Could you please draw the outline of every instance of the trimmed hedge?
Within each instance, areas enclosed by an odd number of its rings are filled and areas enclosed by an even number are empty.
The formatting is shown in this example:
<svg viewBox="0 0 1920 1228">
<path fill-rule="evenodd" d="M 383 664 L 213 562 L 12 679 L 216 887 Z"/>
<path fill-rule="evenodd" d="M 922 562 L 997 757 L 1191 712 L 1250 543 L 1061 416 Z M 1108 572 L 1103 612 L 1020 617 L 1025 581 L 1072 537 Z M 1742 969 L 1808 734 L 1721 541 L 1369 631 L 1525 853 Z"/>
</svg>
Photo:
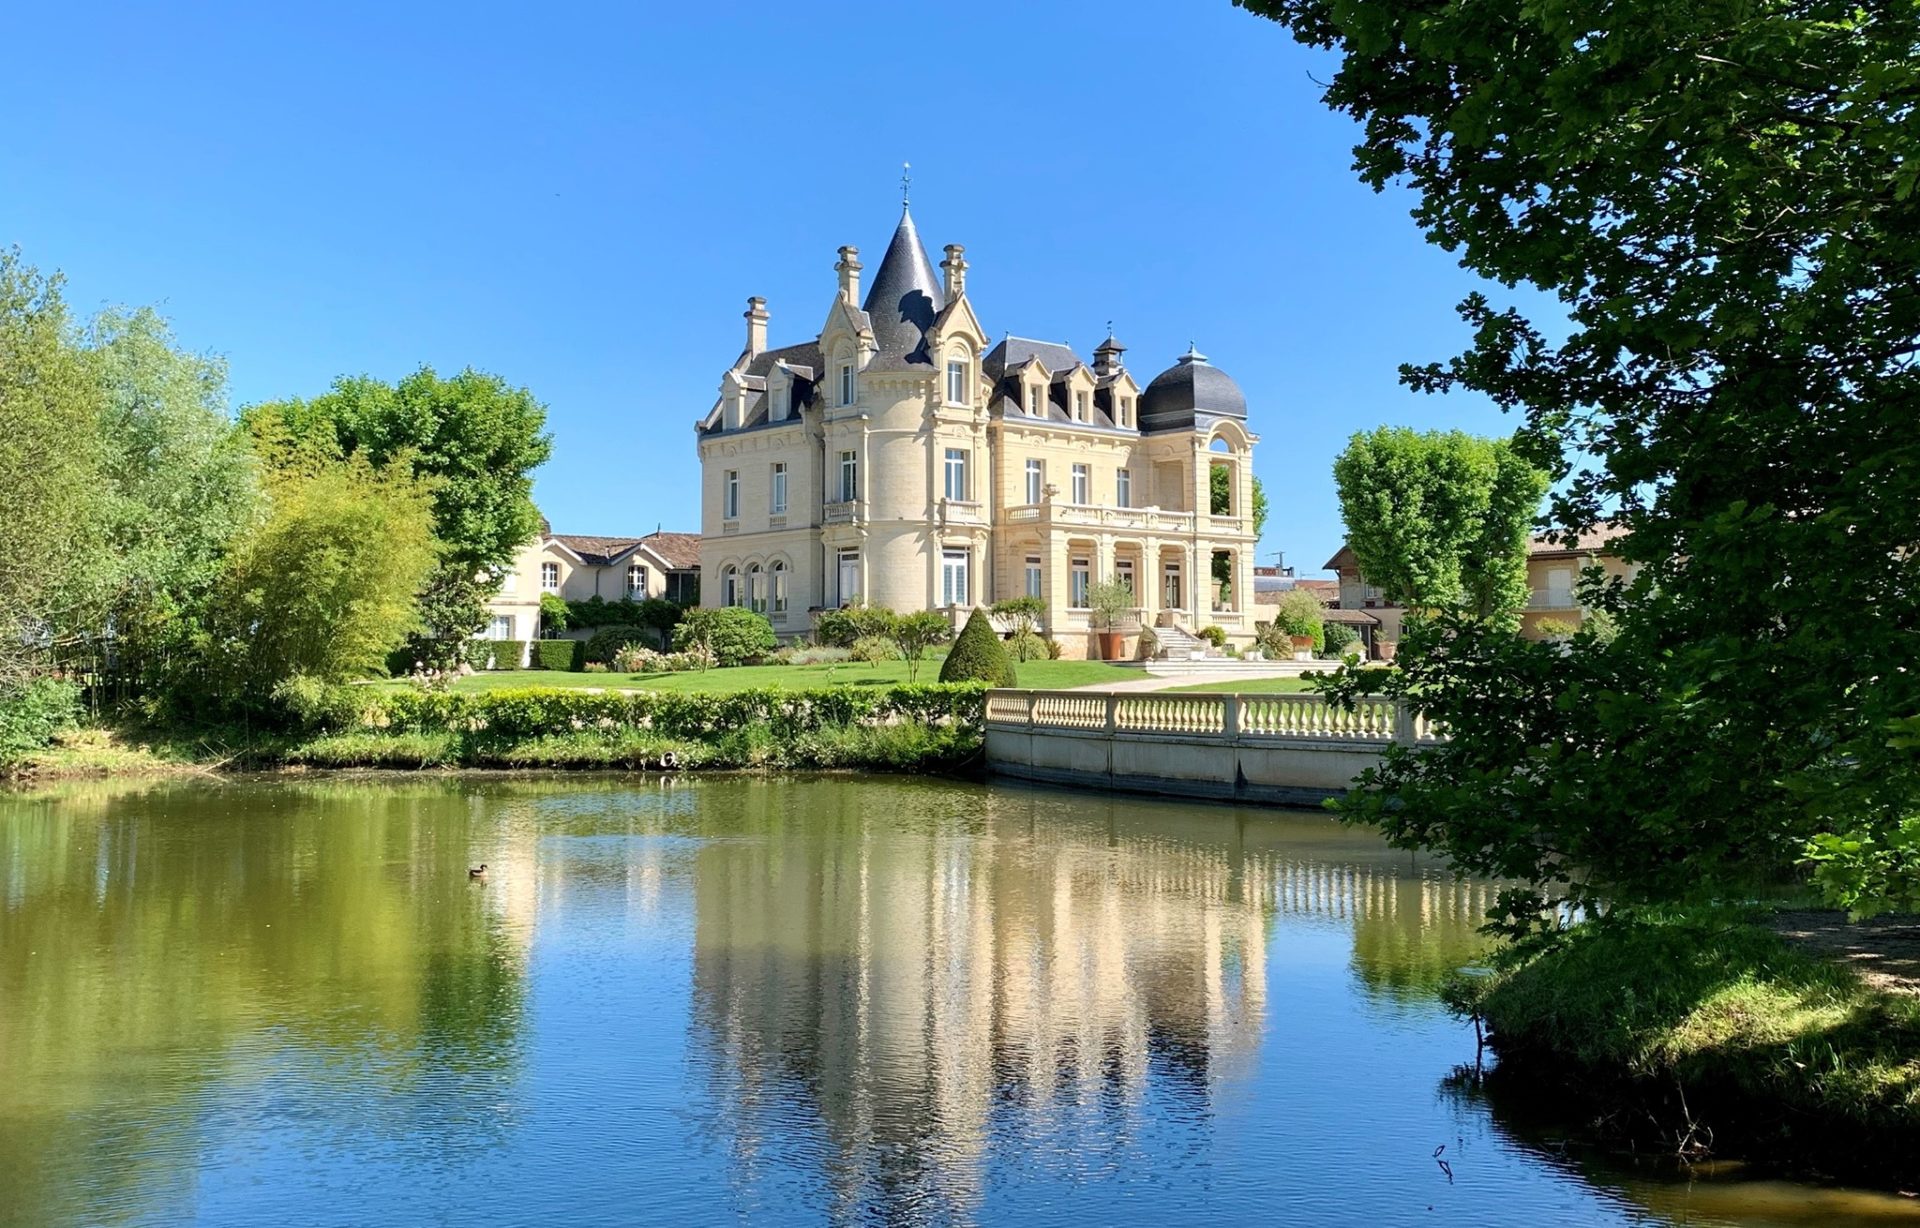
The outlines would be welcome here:
<svg viewBox="0 0 1920 1228">
<path fill-rule="evenodd" d="M 582 671 L 584 665 L 586 645 L 584 641 L 568 639 L 546 639 L 533 642 L 530 668 L 574 672 Z"/>
<path fill-rule="evenodd" d="M 947 656 L 940 672 L 941 683 L 980 682 L 999 687 L 1017 686 L 1015 668 L 1004 644 L 994 630 L 985 611 L 975 608 Z"/>
<path fill-rule="evenodd" d="M 514 640 L 488 640 L 487 644 L 491 652 L 491 662 L 487 668 L 503 671 L 518 670 L 525 655 L 526 641 Z"/>
<path fill-rule="evenodd" d="M 483 745 L 573 731 L 647 731 L 668 739 L 709 740 L 759 727 L 782 739 L 834 728 L 875 727 L 898 721 L 950 727 L 976 735 L 983 727 L 985 687 L 979 684 L 906 684 L 887 687 L 847 686 L 794 691 L 773 688 L 726 693 L 590 692 L 569 688 L 528 688 L 475 693 L 396 691 L 376 695 L 360 715 L 363 726 L 402 732 L 455 732 Z"/>
</svg>

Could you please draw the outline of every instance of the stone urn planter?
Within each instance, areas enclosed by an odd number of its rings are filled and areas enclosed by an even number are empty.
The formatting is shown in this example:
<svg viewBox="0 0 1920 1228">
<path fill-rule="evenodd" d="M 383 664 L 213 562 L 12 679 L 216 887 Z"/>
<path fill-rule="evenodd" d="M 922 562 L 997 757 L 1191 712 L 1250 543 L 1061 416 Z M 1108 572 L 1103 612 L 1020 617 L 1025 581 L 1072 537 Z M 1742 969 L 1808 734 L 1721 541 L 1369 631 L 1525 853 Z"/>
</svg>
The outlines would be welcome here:
<svg viewBox="0 0 1920 1228">
<path fill-rule="evenodd" d="M 1376 642 L 1375 647 L 1379 659 L 1384 662 L 1390 662 L 1394 660 L 1397 649 L 1397 642 L 1382 640 Z"/>
<path fill-rule="evenodd" d="M 1105 661 L 1116 661 L 1125 659 L 1127 634 L 1122 631 L 1102 630 L 1097 633 L 1098 649 L 1101 659 Z"/>
<path fill-rule="evenodd" d="M 1289 637 L 1294 659 L 1299 660 L 1311 660 L 1313 637 L 1309 635 L 1292 635 Z"/>
</svg>

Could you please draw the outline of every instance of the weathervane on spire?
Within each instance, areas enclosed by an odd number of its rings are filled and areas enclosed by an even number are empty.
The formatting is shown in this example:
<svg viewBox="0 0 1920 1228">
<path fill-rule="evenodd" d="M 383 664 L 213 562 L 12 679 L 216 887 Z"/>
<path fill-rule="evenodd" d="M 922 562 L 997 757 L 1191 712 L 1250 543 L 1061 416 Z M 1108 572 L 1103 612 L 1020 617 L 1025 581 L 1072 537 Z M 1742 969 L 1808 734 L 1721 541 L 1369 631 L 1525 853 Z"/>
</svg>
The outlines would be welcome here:
<svg viewBox="0 0 1920 1228">
<path fill-rule="evenodd" d="M 903 210 L 909 206 L 910 200 L 910 162 L 903 162 L 903 171 L 901 179 L 903 206 Z"/>
</svg>

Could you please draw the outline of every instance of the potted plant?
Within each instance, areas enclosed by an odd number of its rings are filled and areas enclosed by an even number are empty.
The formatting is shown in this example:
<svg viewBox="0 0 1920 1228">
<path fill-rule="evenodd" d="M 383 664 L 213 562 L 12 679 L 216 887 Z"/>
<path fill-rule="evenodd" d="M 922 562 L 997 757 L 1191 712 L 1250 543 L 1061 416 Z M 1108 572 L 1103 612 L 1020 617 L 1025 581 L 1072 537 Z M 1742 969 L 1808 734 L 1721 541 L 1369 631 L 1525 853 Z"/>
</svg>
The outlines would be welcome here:
<svg viewBox="0 0 1920 1228">
<path fill-rule="evenodd" d="M 1135 609 L 1135 596 L 1130 586 L 1118 580 L 1109 580 L 1090 585 L 1087 600 L 1098 639 L 1100 659 L 1112 661 L 1125 657 L 1126 623 Z"/>
<path fill-rule="evenodd" d="M 1292 589 L 1283 594 L 1275 609 L 1273 625 L 1276 631 L 1288 636 L 1294 659 L 1310 658 L 1324 642 L 1324 608 L 1317 597 L 1304 589 Z"/>
</svg>

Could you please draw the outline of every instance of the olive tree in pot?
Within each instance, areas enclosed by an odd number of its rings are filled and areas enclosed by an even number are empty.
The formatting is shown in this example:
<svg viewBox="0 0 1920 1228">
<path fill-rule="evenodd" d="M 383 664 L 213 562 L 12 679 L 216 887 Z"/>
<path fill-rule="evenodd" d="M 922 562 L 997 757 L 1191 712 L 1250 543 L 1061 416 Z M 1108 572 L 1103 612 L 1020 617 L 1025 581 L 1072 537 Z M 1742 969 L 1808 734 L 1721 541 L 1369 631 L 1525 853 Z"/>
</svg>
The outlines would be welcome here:
<svg viewBox="0 0 1920 1228">
<path fill-rule="evenodd" d="M 1294 658 L 1315 653 L 1324 646 L 1324 608 L 1320 600 L 1311 593 L 1301 589 L 1293 589 L 1283 594 L 1275 609 L 1273 624 L 1276 631 L 1288 637 Z"/>
<path fill-rule="evenodd" d="M 1134 592 L 1128 584 L 1118 580 L 1105 580 L 1090 586 L 1087 598 L 1093 625 L 1097 633 L 1101 659 L 1111 661 L 1123 659 L 1127 632 L 1136 608 Z"/>
</svg>

